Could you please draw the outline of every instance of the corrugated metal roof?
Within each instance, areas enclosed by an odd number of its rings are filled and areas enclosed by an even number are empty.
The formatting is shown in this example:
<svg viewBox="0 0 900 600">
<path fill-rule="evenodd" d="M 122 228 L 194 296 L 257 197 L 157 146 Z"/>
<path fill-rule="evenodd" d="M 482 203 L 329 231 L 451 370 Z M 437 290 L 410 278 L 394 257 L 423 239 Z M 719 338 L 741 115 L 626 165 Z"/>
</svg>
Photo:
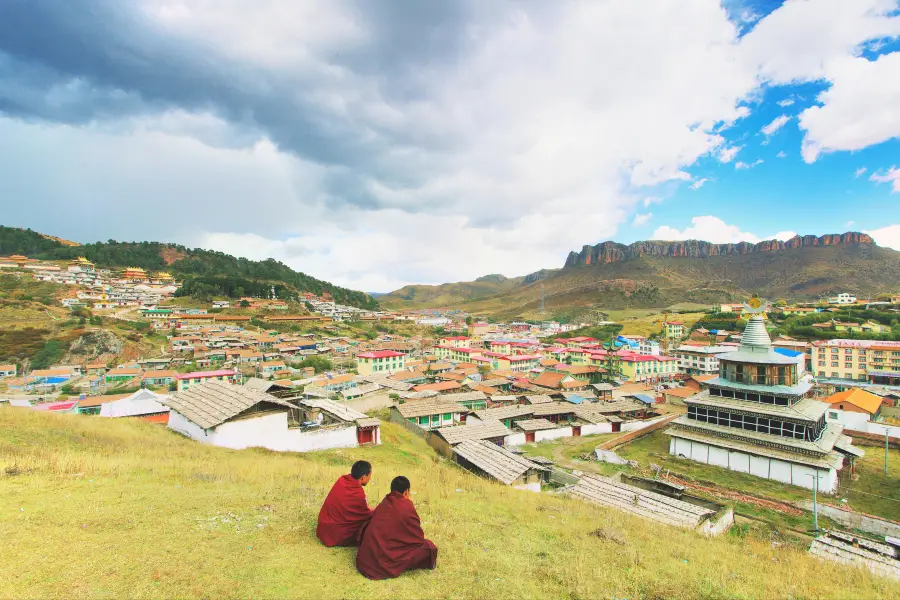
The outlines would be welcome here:
<svg viewBox="0 0 900 600">
<path fill-rule="evenodd" d="M 465 440 L 455 446 L 452 451 L 488 475 L 507 485 L 512 483 L 530 470 L 545 470 L 547 469 L 490 442 L 482 440 Z"/>
<path fill-rule="evenodd" d="M 456 426 L 433 430 L 433 432 L 439 435 L 450 444 L 454 445 L 466 440 L 482 440 L 508 436 L 512 432 L 498 421 L 488 421 L 481 424 L 475 424 Z"/>
<path fill-rule="evenodd" d="M 218 381 L 208 381 L 174 394 L 162 402 L 204 429 L 215 427 L 261 402 L 267 402 L 293 409 L 292 405 L 259 391 Z"/>
</svg>

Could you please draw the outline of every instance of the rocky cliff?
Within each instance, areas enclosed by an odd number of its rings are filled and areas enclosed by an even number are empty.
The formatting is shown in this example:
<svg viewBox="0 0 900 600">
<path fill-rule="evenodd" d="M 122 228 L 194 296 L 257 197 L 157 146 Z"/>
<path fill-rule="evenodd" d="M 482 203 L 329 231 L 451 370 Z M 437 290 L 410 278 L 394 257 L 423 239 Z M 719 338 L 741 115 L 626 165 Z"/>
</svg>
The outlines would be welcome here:
<svg viewBox="0 0 900 600">
<path fill-rule="evenodd" d="M 626 245 L 613 242 L 605 242 L 592 246 L 585 245 L 580 252 L 570 252 L 565 263 L 565 268 L 598 264 L 605 264 L 634 259 L 644 255 L 695 258 L 701 258 L 713 256 L 729 256 L 778 251 L 795 248 L 823 246 L 874 244 L 874 240 L 867 234 L 856 232 L 849 232 L 842 234 L 837 234 L 796 236 L 786 241 L 772 240 L 764 241 L 754 244 L 746 242 L 719 244 L 696 240 L 676 241 L 641 241 Z"/>
</svg>

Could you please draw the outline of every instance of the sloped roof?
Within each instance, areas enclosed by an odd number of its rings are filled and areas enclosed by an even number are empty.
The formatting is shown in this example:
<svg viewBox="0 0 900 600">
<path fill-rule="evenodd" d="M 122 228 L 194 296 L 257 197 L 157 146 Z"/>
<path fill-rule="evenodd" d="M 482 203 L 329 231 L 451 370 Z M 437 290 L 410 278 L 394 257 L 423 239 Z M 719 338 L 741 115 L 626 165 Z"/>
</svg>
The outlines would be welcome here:
<svg viewBox="0 0 900 600">
<path fill-rule="evenodd" d="M 833 406 L 838 403 L 849 403 L 871 414 L 876 413 L 882 404 L 882 400 L 879 396 L 858 388 L 854 388 L 833 395 L 825 400 Z"/>
<path fill-rule="evenodd" d="M 500 420 L 533 414 L 535 408 L 523 405 L 513 405 L 474 411 L 475 415 L 482 420 Z"/>
<path fill-rule="evenodd" d="M 479 400 L 487 400 L 487 396 L 481 391 L 472 391 L 470 392 L 466 392 L 447 394 L 440 396 L 441 400 L 448 402 L 465 402 Z"/>
<path fill-rule="evenodd" d="M 469 410 L 459 404 L 451 402 L 447 402 L 438 397 L 433 397 L 425 400 L 409 402 L 396 406 L 397 410 L 403 418 L 411 418 L 455 412 L 460 414 Z"/>
<path fill-rule="evenodd" d="M 520 428 L 524 431 L 533 431 L 553 429 L 557 428 L 558 426 L 546 419 L 539 418 L 537 419 L 531 419 L 516 421 L 515 426 Z"/>
<path fill-rule="evenodd" d="M 472 424 L 449 427 L 437 429 L 432 432 L 439 435 L 451 445 L 457 444 L 466 440 L 485 440 L 509 435 L 511 431 L 498 421 L 487 421 L 477 425 Z"/>
<path fill-rule="evenodd" d="M 553 402 L 552 398 L 548 395 L 544 394 L 540 394 L 538 395 L 529 395 L 525 396 L 527 402 L 533 405 L 536 404 L 547 404 Z"/>
<path fill-rule="evenodd" d="M 362 419 L 367 419 L 366 415 L 347 406 L 328 399 L 309 399 L 307 400 L 297 400 L 300 405 L 312 408 L 317 408 L 341 420 L 348 422 L 353 422 Z"/>
<path fill-rule="evenodd" d="M 255 377 L 251 377 L 244 382 L 244 387 L 261 392 L 266 393 L 273 387 L 278 387 L 283 388 L 286 387 L 272 381 L 268 381 Z"/>
<path fill-rule="evenodd" d="M 204 429 L 215 427 L 263 401 L 292 409 L 292 405 L 259 391 L 223 382 L 212 380 L 194 386 L 170 396 L 161 402 Z"/>
<path fill-rule="evenodd" d="M 541 470 L 546 470 L 546 467 L 540 466 L 497 445 L 483 440 L 465 440 L 454 446 L 453 452 L 467 461 L 488 475 L 501 482 L 508 485 L 532 469 Z"/>
</svg>

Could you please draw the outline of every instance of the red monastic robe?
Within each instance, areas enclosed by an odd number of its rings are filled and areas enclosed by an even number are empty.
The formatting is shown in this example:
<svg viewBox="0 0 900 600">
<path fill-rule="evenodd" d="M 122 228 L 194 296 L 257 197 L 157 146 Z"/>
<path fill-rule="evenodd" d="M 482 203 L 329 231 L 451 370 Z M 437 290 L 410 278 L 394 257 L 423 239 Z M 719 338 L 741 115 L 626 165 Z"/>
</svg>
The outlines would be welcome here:
<svg viewBox="0 0 900 600">
<path fill-rule="evenodd" d="M 319 513 L 317 532 L 317 536 L 324 545 L 329 547 L 338 546 L 357 546 L 361 530 L 372 516 L 372 512 L 368 505 L 364 491 L 358 480 L 347 474 L 338 479 L 329 493 Z"/>
<path fill-rule="evenodd" d="M 357 569 L 367 578 L 377 580 L 396 577 L 408 570 L 419 569 L 435 569 L 438 549 L 430 540 L 425 539 L 418 514 L 411 500 L 396 492 L 390 492 L 374 511 L 371 519 L 362 532 L 362 539 L 357 556 Z"/>
</svg>

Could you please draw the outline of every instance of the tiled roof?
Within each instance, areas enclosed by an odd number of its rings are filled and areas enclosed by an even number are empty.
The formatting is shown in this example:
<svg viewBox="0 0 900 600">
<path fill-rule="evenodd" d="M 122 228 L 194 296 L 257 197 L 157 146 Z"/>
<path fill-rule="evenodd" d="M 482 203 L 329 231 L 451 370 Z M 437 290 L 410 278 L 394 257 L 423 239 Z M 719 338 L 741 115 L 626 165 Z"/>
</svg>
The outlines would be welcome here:
<svg viewBox="0 0 900 600">
<path fill-rule="evenodd" d="M 451 446 L 467 440 L 483 440 L 507 436 L 512 432 L 498 421 L 489 421 L 477 425 L 473 424 L 456 426 L 437 429 L 433 432 L 446 440 Z"/>
<path fill-rule="evenodd" d="M 485 440 L 463 440 L 455 446 L 452 451 L 485 473 L 505 484 L 509 485 L 530 470 L 545 470 L 545 467 L 540 466 L 497 445 Z"/>
<path fill-rule="evenodd" d="M 263 401 L 292 409 L 292 405 L 259 391 L 218 381 L 208 381 L 172 395 L 163 403 L 184 416 L 202 428 L 207 429 L 215 427 Z"/>
</svg>

